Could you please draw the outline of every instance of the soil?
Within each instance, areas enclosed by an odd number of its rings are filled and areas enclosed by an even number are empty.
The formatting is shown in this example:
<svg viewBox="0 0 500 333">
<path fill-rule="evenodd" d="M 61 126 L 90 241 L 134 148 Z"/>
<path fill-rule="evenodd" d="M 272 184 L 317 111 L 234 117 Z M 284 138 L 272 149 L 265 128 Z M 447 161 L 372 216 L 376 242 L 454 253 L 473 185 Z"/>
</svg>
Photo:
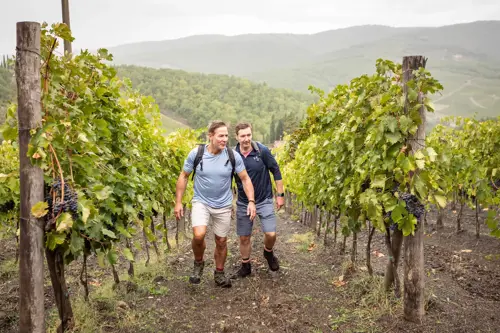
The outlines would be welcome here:
<svg viewBox="0 0 500 333">
<path fill-rule="evenodd" d="M 387 258 L 383 234 L 376 232 L 372 242 L 371 253 L 374 276 L 369 277 L 365 265 L 366 230 L 358 236 L 358 256 L 355 270 L 349 264 L 351 241 L 347 242 L 347 254 L 340 254 L 340 234 L 337 245 L 332 244 L 333 236 L 329 235 L 329 245 L 323 246 L 323 236 L 315 237 L 311 229 L 284 213 L 280 212 L 276 250 L 281 266 L 279 273 L 269 273 L 263 254 L 262 235 L 256 225 L 254 229 L 252 260 L 253 275 L 244 279 L 234 280 L 231 288 L 223 289 L 215 286 L 213 279 L 213 235 L 210 229 L 207 235 L 206 262 L 202 284 L 193 286 L 187 281 L 192 269 L 192 254 L 188 240 L 158 261 L 151 246 L 151 265 L 141 268 L 137 265 L 134 281 L 125 281 L 128 264 L 123 263 L 116 266 L 122 277 L 120 285 L 105 291 L 112 280 L 111 270 L 97 265 L 95 257 L 89 257 L 90 302 L 82 301 L 83 289 L 79 283 L 81 260 L 67 266 L 67 277 L 76 318 L 73 332 L 344 332 L 500 332 L 500 240 L 488 236 L 485 225 L 478 240 L 475 236 L 474 212 L 465 208 L 462 226 L 466 230 L 457 234 L 455 227 L 456 212 L 446 210 L 443 230 L 435 230 L 436 213 L 428 214 L 425 238 L 426 314 L 423 323 L 415 324 L 404 320 L 402 314 L 402 299 L 394 299 L 393 292 L 384 293 L 383 279 Z M 11 239 L 0 241 L 0 332 L 18 332 L 18 282 L 17 267 L 13 265 L 15 254 L 15 242 Z M 238 268 L 239 252 L 233 224 L 228 244 L 229 253 L 226 265 L 227 274 Z M 51 332 L 57 325 L 50 281 L 47 274 L 46 293 L 47 322 Z M 398 272 L 402 275 L 403 269 L 402 263 Z"/>
</svg>

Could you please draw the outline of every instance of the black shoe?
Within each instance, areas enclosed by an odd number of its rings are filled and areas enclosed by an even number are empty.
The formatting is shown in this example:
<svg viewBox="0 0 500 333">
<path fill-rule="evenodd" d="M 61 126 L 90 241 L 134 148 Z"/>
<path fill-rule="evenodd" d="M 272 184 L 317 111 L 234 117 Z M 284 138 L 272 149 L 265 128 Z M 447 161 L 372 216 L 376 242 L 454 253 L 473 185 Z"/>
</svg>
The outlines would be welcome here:
<svg viewBox="0 0 500 333">
<path fill-rule="evenodd" d="M 250 275 L 251 273 L 251 263 L 249 262 L 245 262 L 247 263 L 242 263 L 240 267 L 231 277 L 232 279 L 243 278 Z"/>
<path fill-rule="evenodd" d="M 192 284 L 199 284 L 201 281 L 201 277 L 203 272 L 204 266 L 204 261 L 200 263 L 195 261 L 194 260 L 193 274 L 190 276 L 189 281 Z"/>
<path fill-rule="evenodd" d="M 219 271 L 215 270 L 214 273 L 214 279 L 217 286 L 226 288 L 231 287 L 232 284 L 230 278 L 226 277 L 224 271 Z"/>
<path fill-rule="evenodd" d="M 272 271 L 278 271 L 279 269 L 279 265 L 278 258 L 275 256 L 273 251 L 269 252 L 265 250 L 264 251 L 264 256 L 268 262 L 269 268 Z"/>
</svg>

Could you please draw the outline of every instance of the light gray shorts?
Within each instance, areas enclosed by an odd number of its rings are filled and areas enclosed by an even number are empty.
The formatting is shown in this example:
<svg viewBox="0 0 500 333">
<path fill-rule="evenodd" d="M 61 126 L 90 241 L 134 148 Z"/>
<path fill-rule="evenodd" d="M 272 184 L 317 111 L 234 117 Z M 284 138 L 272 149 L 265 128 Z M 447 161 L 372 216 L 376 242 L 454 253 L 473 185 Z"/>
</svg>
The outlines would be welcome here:
<svg viewBox="0 0 500 333">
<path fill-rule="evenodd" d="M 276 216 L 274 208 L 274 203 L 273 199 L 266 199 L 266 200 L 256 205 L 256 211 L 261 223 L 261 228 L 264 233 L 269 232 L 276 232 Z M 247 205 L 237 200 L 237 215 L 236 213 L 237 221 L 237 236 L 247 236 L 251 235 L 253 226 L 253 221 L 251 221 L 249 215 L 247 215 Z"/>
<path fill-rule="evenodd" d="M 232 206 L 225 207 L 216 209 L 208 206 L 203 203 L 199 202 L 192 202 L 192 227 L 203 226 L 208 226 L 210 221 L 214 222 L 213 223 L 213 230 L 215 235 L 221 237 L 227 237 L 230 229 L 231 218 L 231 214 Z"/>
</svg>

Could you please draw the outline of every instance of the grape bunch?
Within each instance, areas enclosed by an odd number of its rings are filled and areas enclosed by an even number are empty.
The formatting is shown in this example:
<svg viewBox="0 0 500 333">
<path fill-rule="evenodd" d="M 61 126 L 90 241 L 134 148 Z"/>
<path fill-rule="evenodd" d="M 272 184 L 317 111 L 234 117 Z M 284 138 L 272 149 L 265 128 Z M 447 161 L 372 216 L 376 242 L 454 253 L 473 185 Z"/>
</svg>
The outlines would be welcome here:
<svg viewBox="0 0 500 333">
<path fill-rule="evenodd" d="M 407 212 L 413 214 L 418 220 L 422 216 L 423 216 L 425 212 L 425 208 L 423 204 L 421 204 L 417 197 L 409 193 L 400 193 L 400 198 L 405 201 Z"/>
<path fill-rule="evenodd" d="M 63 212 L 70 212 L 75 220 L 78 215 L 78 194 L 69 186 L 67 182 L 64 183 L 64 197 L 61 201 L 61 183 L 60 179 L 56 179 L 51 185 L 47 201 L 49 208 L 49 212 L 55 216 Z M 53 202 L 53 196 L 55 193 L 55 202 Z"/>
</svg>

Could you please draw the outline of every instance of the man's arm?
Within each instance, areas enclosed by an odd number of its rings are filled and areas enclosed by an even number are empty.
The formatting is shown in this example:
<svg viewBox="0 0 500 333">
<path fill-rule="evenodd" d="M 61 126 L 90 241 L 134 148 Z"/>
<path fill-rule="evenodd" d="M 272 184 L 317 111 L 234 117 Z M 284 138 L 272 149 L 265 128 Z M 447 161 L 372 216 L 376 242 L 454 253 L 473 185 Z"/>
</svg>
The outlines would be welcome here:
<svg viewBox="0 0 500 333">
<path fill-rule="evenodd" d="M 197 150 L 193 149 L 188 155 L 188 156 L 184 162 L 183 168 L 178 178 L 176 185 L 176 202 L 174 210 L 175 215 L 178 220 L 183 216 L 183 208 L 182 199 L 187 186 L 187 183 L 189 179 L 189 175 L 193 172 L 194 165 L 193 165 Z"/>
<path fill-rule="evenodd" d="M 247 210 L 247 215 L 250 215 L 250 219 L 252 220 L 255 218 L 256 214 L 256 210 L 254 194 L 254 188 L 250 178 L 246 170 L 244 170 L 240 172 L 239 171 L 238 175 L 242 183 L 244 191 L 249 201 L 248 207 Z"/>
<path fill-rule="evenodd" d="M 176 218 L 179 219 L 183 216 L 183 208 L 182 199 L 189 179 L 190 171 L 189 173 L 185 171 L 181 171 L 176 184 L 176 203 L 174 211 L 175 213 Z"/>
<path fill-rule="evenodd" d="M 276 160 L 267 147 L 264 147 L 263 153 L 267 163 L 268 168 L 273 175 L 274 181 L 275 179 L 276 189 L 278 194 L 284 194 L 284 189 L 281 172 L 278 164 Z M 284 197 L 276 196 L 276 203 L 278 211 L 285 203 Z"/>
</svg>

